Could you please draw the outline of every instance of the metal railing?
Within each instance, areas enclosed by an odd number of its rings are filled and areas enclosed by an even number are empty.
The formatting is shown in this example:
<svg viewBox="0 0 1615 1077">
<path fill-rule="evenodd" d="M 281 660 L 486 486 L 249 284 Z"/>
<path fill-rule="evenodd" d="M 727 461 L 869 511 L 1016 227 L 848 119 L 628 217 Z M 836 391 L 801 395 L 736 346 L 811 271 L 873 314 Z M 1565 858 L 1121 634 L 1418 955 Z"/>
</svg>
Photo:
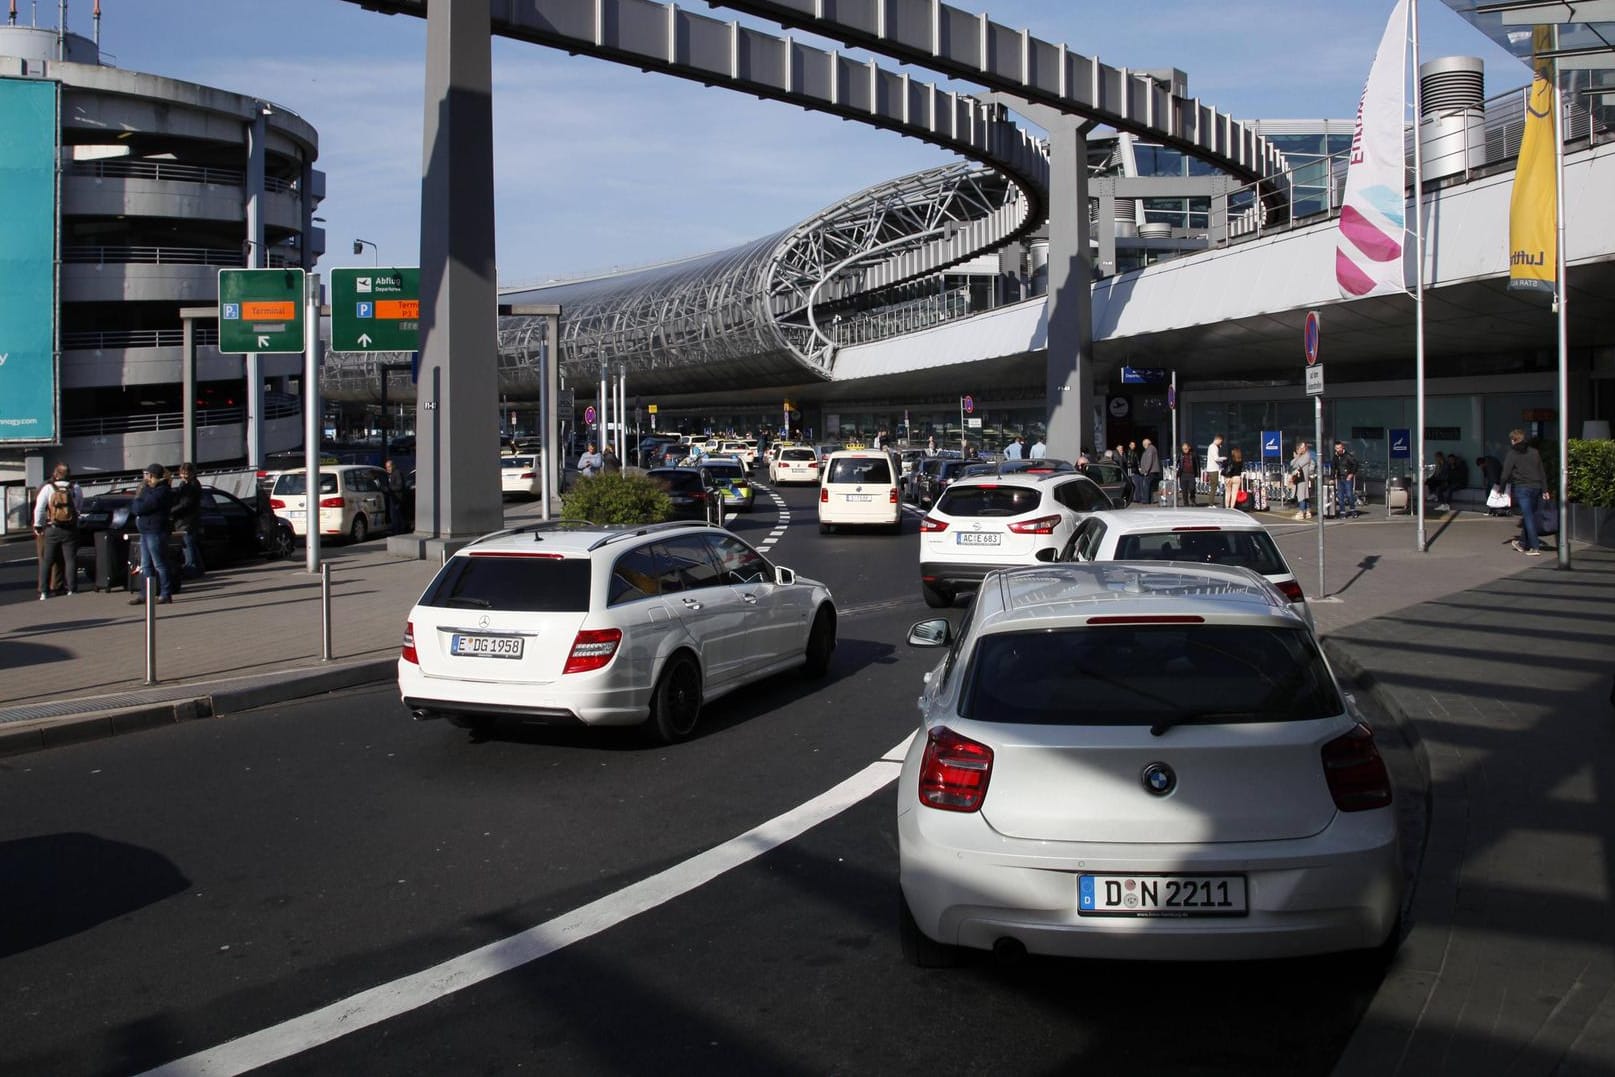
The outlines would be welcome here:
<svg viewBox="0 0 1615 1077">
<path fill-rule="evenodd" d="M 61 333 L 61 347 L 65 350 L 97 350 L 134 348 L 177 347 L 183 346 L 183 329 L 152 329 L 148 330 L 71 331 Z M 195 331 L 196 343 L 200 346 L 216 345 L 218 341 L 218 329 L 198 327 Z"/>
<path fill-rule="evenodd" d="M 820 327 L 839 345 L 866 343 L 912 332 L 959 318 L 967 317 L 973 313 L 969 288 L 961 287 L 883 307 L 848 315 L 840 315 Z"/>
<path fill-rule="evenodd" d="M 184 428 L 184 411 L 174 411 L 63 420 L 62 426 L 63 437 L 101 436 L 179 430 Z M 196 412 L 196 426 L 205 427 L 245 423 L 245 409 L 238 406 L 200 409 Z"/>
<path fill-rule="evenodd" d="M 74 161 L 67 167 L 70 175 L 98 178 L 133 178 L 172 182 L 184 182 L 240 188 L 246 185 L 245 170 L 183 164 L 175 162 L 121 159 L 105 159 L 89 161 Z M 298 190 L 298 183 L 272 176 L 265 176 L 265 189 L 270 192 L 283 193 Z"/>
<path fill-rule="evenodd" d="M 164 265 L 191 265 L 225 267 L 246 267 L 247 261 L 244 250 L 230 248 L 163 247 L 153 246 L 105 246 L 71 245 L 63 247 L 62 260 L 64 264 L 128 265 L 133 264 Z M 294 264 L 286 256 L 272 254 L 268 256 L 269 267 L 280 268 Z"/>
</svg>

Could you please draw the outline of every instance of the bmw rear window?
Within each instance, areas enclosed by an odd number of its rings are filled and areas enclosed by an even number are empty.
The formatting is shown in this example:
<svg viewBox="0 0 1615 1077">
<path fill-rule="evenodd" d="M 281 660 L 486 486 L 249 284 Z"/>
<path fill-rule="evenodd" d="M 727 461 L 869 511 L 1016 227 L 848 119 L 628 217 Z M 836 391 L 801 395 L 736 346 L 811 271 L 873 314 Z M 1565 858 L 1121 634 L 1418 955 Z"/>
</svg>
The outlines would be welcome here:
<svg viewBox="0 0 1615 1077">
<path fill-rule="evenodd" d="M 937 507 L 938 512 L 955 517 L 1005 517 L 1018 516 L 1035 510 L 1041 504 L 1041 491 L 1032 487 L 1007 486 L 951 486 L 943 495 Z"/>
<path fill-rule="evenodd" d="M 1190 624 L 1124 624 L 982 635 L 969 660 L 959 707 L 960 716 L 986 722 L 1013 724 L 1114 726 L 1255 723 L 1304 721 L 1339 715 L 1345 707 L 1310 632 L 1299 628 L 1194 623 Z"/>
<path fill-rule="evenodd" d="M 429 586 L 419 604 L 429 607 L 517 612 L 587 612 L 590 599 L 591 560 L 587 558 L 560 558 L 495 553 L 452 557 Z"/>
<path fill-rule="evenodd" d="M 1117 539 L 1115 560 L 1166 560 L 1245 567 L 1266 576 L 1287 574 L 1289 570 L 1268 533 L 1264 531 L 1227 530 L 1223 531 L 1169 531 L 1123 535 Z"/>
</svg>

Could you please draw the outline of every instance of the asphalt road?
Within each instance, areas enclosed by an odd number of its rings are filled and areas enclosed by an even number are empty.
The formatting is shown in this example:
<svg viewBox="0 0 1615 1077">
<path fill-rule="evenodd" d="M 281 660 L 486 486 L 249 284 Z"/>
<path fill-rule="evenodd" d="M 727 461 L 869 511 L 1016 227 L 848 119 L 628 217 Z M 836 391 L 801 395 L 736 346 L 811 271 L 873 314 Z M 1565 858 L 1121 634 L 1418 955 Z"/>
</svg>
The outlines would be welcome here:
<svg viewBox="0 0 1615 1077">
<path fill-rule="evenodd" d="M 781 676 L 712 704 L 694 741 L 650 749 L 630 731 L 511 730 L 480 741 L 444 723 L 412 723 L 391 688 L 376 688 L 0 761 L 0 1073 L 68 1075 L 141 1072 L 371 991 L 322 1028 L 360 1028 L 334 1039 L 321 1032 L 267 1068 L 274 1073 L 1048 1073 L 1077 1071 L 1203 1074 L 1327 1073 L 1378 982 L 1374 969 L 1349 959 L 1180 965 L 974 958 L 957 970 L 916 971 L 900 958 L 896 929 L 895 764 L 876 762 L 913 731 L 920 678 L 935 656 L 901 643 L 906 625 L 928 615 L 917 591 L 914 520 L 901 535 L 817 535 L 810 490 L 787 490 L 794 518 L 770 558 L 832 584 L 842 613 L 839 650 L 827 681 Z M 632 890 L 861 773 L 875 775 L 847 809 L 694 888 L 669 890 L 565 946 L 577 910 Z M 557 925 L 547 955 L 420 1006 L 397 981 L 543 924 Z M 776 522 L 766 499 L 732 528 L 758 542 Z M 358 1017 L 381 1004 L 396 1015 L 370 1025 Z"/>
</svg>

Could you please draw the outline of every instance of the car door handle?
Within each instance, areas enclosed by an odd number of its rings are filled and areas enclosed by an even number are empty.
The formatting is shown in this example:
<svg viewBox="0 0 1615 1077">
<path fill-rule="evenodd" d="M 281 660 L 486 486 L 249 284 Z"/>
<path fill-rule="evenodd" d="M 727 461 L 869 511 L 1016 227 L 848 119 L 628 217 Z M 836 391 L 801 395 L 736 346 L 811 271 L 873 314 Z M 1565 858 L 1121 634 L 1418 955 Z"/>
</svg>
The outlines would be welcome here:
<svg viewBox="0 0 1615 1077">
<path fill-rule="evenodd" d="M 749 604 L 756 604 L 758 600 L 755 595 L 748 593 L 742 593 L 743 600 Z"/>
<path fill-rule="evenodd" d="M 701 602 L 692 598 L 685 598 L 681 600 L 684 606 L 692 610 L 698 610 L 702 608 Z"/>
</svg>

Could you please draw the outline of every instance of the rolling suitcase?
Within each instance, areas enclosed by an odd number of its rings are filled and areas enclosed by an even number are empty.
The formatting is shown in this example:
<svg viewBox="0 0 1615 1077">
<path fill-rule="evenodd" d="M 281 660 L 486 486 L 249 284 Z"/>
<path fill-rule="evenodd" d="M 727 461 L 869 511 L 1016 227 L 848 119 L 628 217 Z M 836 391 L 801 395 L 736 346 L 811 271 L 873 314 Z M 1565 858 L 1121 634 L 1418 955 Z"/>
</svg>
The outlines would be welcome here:
<svg viewBox="0 0 1615 1077">
<path fill-rule="evenodd" d="M 95 591 L 104 592 L 126 588 L 128 581 L 128 544 L 123 535 L 110 530 L 102 530 L 94 534 L 94 574 L 92 582 Z"/>
</svg>

